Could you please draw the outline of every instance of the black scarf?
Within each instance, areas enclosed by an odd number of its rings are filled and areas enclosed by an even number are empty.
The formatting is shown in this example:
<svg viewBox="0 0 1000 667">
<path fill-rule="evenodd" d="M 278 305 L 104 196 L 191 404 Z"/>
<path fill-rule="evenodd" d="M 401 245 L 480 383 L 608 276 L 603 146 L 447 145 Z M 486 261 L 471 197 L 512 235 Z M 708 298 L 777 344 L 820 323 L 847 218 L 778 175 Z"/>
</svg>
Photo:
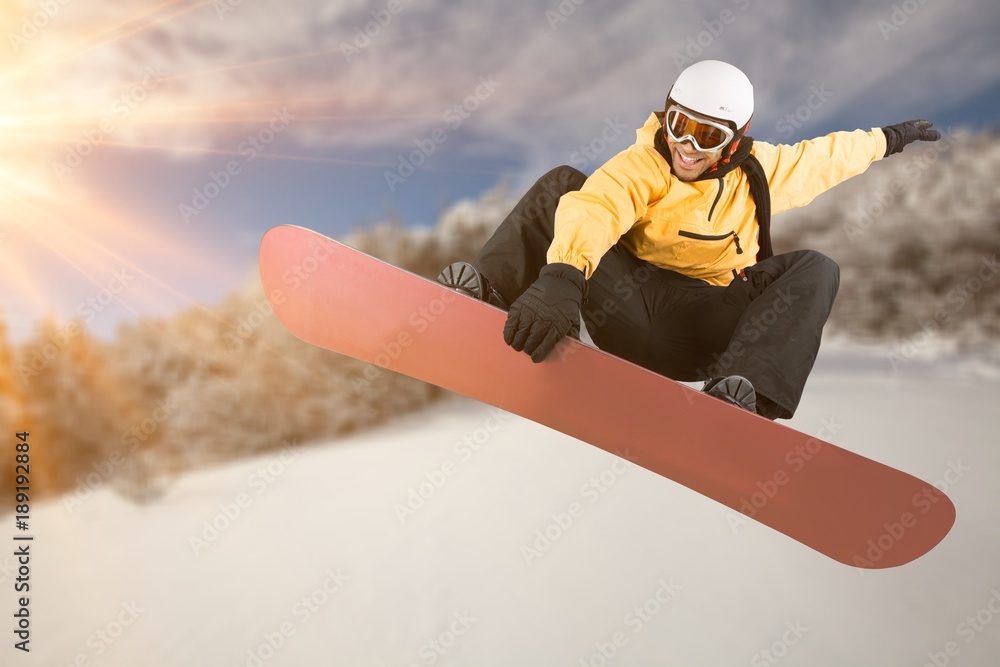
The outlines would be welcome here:
<svg viewBox="0 0 1000 667">
<path fill-rule="evenodd" d="M 751 194 L 755 207 L 755 212 L 759 227 L 759 251 L 756 258 L 758 262 L 773 256 L 773 252 L 770 235 L 770 224 L 771 210 L 769 189 L 766 176 L 758 160 L 751 153 L 754 141 L 752 137 L 743 136 L 733 140 L 738 142 L 735 151 L 717 162 L 695 180 L 706 180 L 712 178 L 720 178 L 737 168 L 742 168 L 748 178 Z M 655 132 L 654 146 L 673 170 L 672 158 L 662 128 Z M 657 114 L 658 118 L 663 114 Z"/>
</svg>

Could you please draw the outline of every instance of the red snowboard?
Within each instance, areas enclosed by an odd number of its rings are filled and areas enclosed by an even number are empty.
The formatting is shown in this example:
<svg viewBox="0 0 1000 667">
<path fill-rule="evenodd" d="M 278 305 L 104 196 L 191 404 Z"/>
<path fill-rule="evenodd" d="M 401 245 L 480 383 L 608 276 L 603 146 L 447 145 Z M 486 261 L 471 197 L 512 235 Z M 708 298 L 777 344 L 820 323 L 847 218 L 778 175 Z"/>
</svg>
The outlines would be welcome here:
<svg viewBox="0 0 1000 667">
<path fill-rule="evenodd" d="M 280 321 L 301 340 L 440 386 L 532 420 L 613 453 L 628 454 L 628 459 L 755 519 L 840 562 L 858 567 L 883 568 L 905 564 L 929 551 L 945 537 L 955 519 L 952 501 L 930 484 L 905 473 L 739 409 L 573 339 L 565 339 L 544 363 L 534 364 L 527 355 L 513 351 L 502 340 L 505 312 L 364 254 L 307 229 L 281 225 L 266 232 L 259 252 L 263 287 Z"/>
</svg>

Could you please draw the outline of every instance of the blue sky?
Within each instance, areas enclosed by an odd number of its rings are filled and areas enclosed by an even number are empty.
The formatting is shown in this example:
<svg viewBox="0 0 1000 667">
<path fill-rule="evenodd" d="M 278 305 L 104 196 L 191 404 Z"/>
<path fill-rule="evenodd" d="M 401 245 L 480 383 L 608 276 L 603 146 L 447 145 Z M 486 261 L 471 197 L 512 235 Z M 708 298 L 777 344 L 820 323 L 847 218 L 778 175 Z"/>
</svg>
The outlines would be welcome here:
<svg viewBox="0 0 1000 667">
<path fill-rule="evenodd" d="M 46 225 L 32 219 L 38 207 L 6 206 L 0 216 L 0 251 L 32 284 L 12 282 L 9 268 L 0 303 L 14 336 L 25 335 L 45 311 L 63 321 L 105 288 L 116 267 L 132 266 L 139 276 L 93 321 L 91 329 L 107 335 L 119 322 L 166 314 L 193 302 L 210 303 L 253 280 L 257 244 L 265 229 L 280 223 L 296 223 L 336 236 L 396 214 L 405 224 L 428 225 L 453 201 L 479 195 L 504 179 L 516 192 L 556 164 L 573 163 L 589 172 L 634 140 L 634 130 L 662 100 L 681 67 L 693 60 L 724 59 L 743 68 L 755 84 L 756 109 L 751 134 L 758 139 L 789 142 L 841 129 L 870 128 L 922 116 L 942 126 L 996 127 L 1000 94 L 1000 10 L 991 0 L 880 2 L 717 0 L 710 2 L 604 2 L 577 0 L 496 3 L 395 0 L 370 2 L 270 1 L 172 2 L 153 13 L 141 2 L 68 3 L 33 32 L 23 22 L 38 8 L 26 1 L 2 9 L 7 32 L 0 86 L 8 89 L 0 108 L 0 131 L 13 147 L 0 163 L 0 175 L 24 188 L 37 180 L 51 202 Z M 107 130 L 78 166 L 60 176 L 56 168 L 104 122 Z M 75 257 L 92 242 L 93 255 Z M 420 162 L 411 175 L 402 162 Z"/>
</svg>

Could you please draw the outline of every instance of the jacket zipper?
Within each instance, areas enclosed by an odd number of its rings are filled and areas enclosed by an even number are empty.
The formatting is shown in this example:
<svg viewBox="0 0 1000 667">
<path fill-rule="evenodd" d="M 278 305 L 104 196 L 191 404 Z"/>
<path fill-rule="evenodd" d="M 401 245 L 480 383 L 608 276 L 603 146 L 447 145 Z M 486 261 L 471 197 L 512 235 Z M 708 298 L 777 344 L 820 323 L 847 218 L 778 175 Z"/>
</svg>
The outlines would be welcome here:
<svg viewBox="0 0 1000 667">
<path fill-rule="evenodd" d="M 684 230 L 679 230 L 678 235 L 685 237 L 700 240 L 713 241 L 724 240 L 732 237 L 736 245 L 737 254 L 742 254 L 743 250 L 741 246 L 740 239 L 735 231 L 720 235 L 707 235 L 691 232 Z"/>
<path fill-rule="evenodd" d="M 719 186 L 717 194 L 710 209 L 708 216 L 708 221 L 711 222 L 713 213 L 715 208 L 723 193 L 724 187 L 724 182 L 721 176 L 718 180 Z"/>
</svg>

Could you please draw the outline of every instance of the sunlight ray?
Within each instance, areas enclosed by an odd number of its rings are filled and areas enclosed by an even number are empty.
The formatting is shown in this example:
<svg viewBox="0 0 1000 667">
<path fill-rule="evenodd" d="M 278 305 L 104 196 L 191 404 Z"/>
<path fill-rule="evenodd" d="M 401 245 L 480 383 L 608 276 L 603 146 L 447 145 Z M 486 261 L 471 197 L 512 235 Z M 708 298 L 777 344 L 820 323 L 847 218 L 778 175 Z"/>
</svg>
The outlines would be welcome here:
<svg viewBox="0 0 1000 667">
<path fill-rule="evenodd" d="M 154 274 L 142 268 L 96 240 L 87 236 L 71 225 L 67 224 L 47 211 L 38 209 L 51 225 L 58 227 L 58 231 L 74 236 L 77 242 L 66 247 L 71 248 L 76 258 L 43 237 L 38 230 L 27 224 L 23 225 L 24 231 L 34 238 L 37 242 L 62 260 L 97 288 L 104 289 L 105 284 L 94 275 L 90 269 L 81 262 L 92 263 L 83 256 L 81 249 L 84 245 L 90 246 L 159 287 L 218 323 L 231 327 L 235 326 L 235 322 L 219 314 L 213 309 L 188 296 Z M 128 311 L 141 325 L 154 331 L 158 329 L 155 319 L 143 315 L 117 295 L 113 295 L 116 302 Z M 303 363 L 267 342 L 260 342 L 264 349 L 304 370 L 309 370 Z M 99 210 L 92 210 L 91 218 L 100 218 L 107 214 Z M 36 289 L 33 295 L 44 301 L 46 296 Z M 106 268 L 106 263 L 101 263 L 99 268 Z M 26 202 L 37 208 L 35 204 Z"/>
<path fill-rule="evenodd" d="M 265 159 L 298 162 L 311 162 L 327 164 L 347 165 L 383 169 L 395 169 L 398 165 L 394 163 L 376 162 L 339 158 L 279 153 L 268 151 L 256 152 L 255 159 Z M 185 147 L 105 141 L 100 144 L 125 149 L 160 151 L 167 153 L 171 152 L 238 157 L 247 157 L 238 151 L 223 149 L 192 147 Z M 447 173 L 472 173 L 499 176 L 506 173 L 500 170 L 479 169 L 470 167 L 437 167 L 424 164 L 419 169 L 429 171 Z"/>
<path fill-rule="evenodd" d="M 27 296 L 33 303 L 40 304 L 50 303 L 52 295 L 44 294 L 38 281 L 34 279 L 37 267 L 33 266 L 31 259 L 22 253 L 9 252 L 0 245 L 0 287 L 1 293 L 18 293 Z M 4 243 L 8 248 L 16 243 L 16 238 L 5 238 Z M 16 232 L 8 232 L 9 237 Z M 15 227 L 16 223 L 9 226 Z"/>
<path fill-rule="evenodd" d="M 28 72 L 34 73 L 41 69 L 51 67 L 80 57 L 93 50 L 137 34 L 214 2 L 214 0 L 206 0 L 157 18 L 124 32 L 120 32 L 100 41 L 92 41 L 111 32 L 117 31 L 170 5 L 175 4 L 181 0 L 167 0 L 134 17 L 123 21 L 85 37 L 60 52 L 25 63 L 19 67 L 0 75 L 0 83 Z"/>
</svg>

